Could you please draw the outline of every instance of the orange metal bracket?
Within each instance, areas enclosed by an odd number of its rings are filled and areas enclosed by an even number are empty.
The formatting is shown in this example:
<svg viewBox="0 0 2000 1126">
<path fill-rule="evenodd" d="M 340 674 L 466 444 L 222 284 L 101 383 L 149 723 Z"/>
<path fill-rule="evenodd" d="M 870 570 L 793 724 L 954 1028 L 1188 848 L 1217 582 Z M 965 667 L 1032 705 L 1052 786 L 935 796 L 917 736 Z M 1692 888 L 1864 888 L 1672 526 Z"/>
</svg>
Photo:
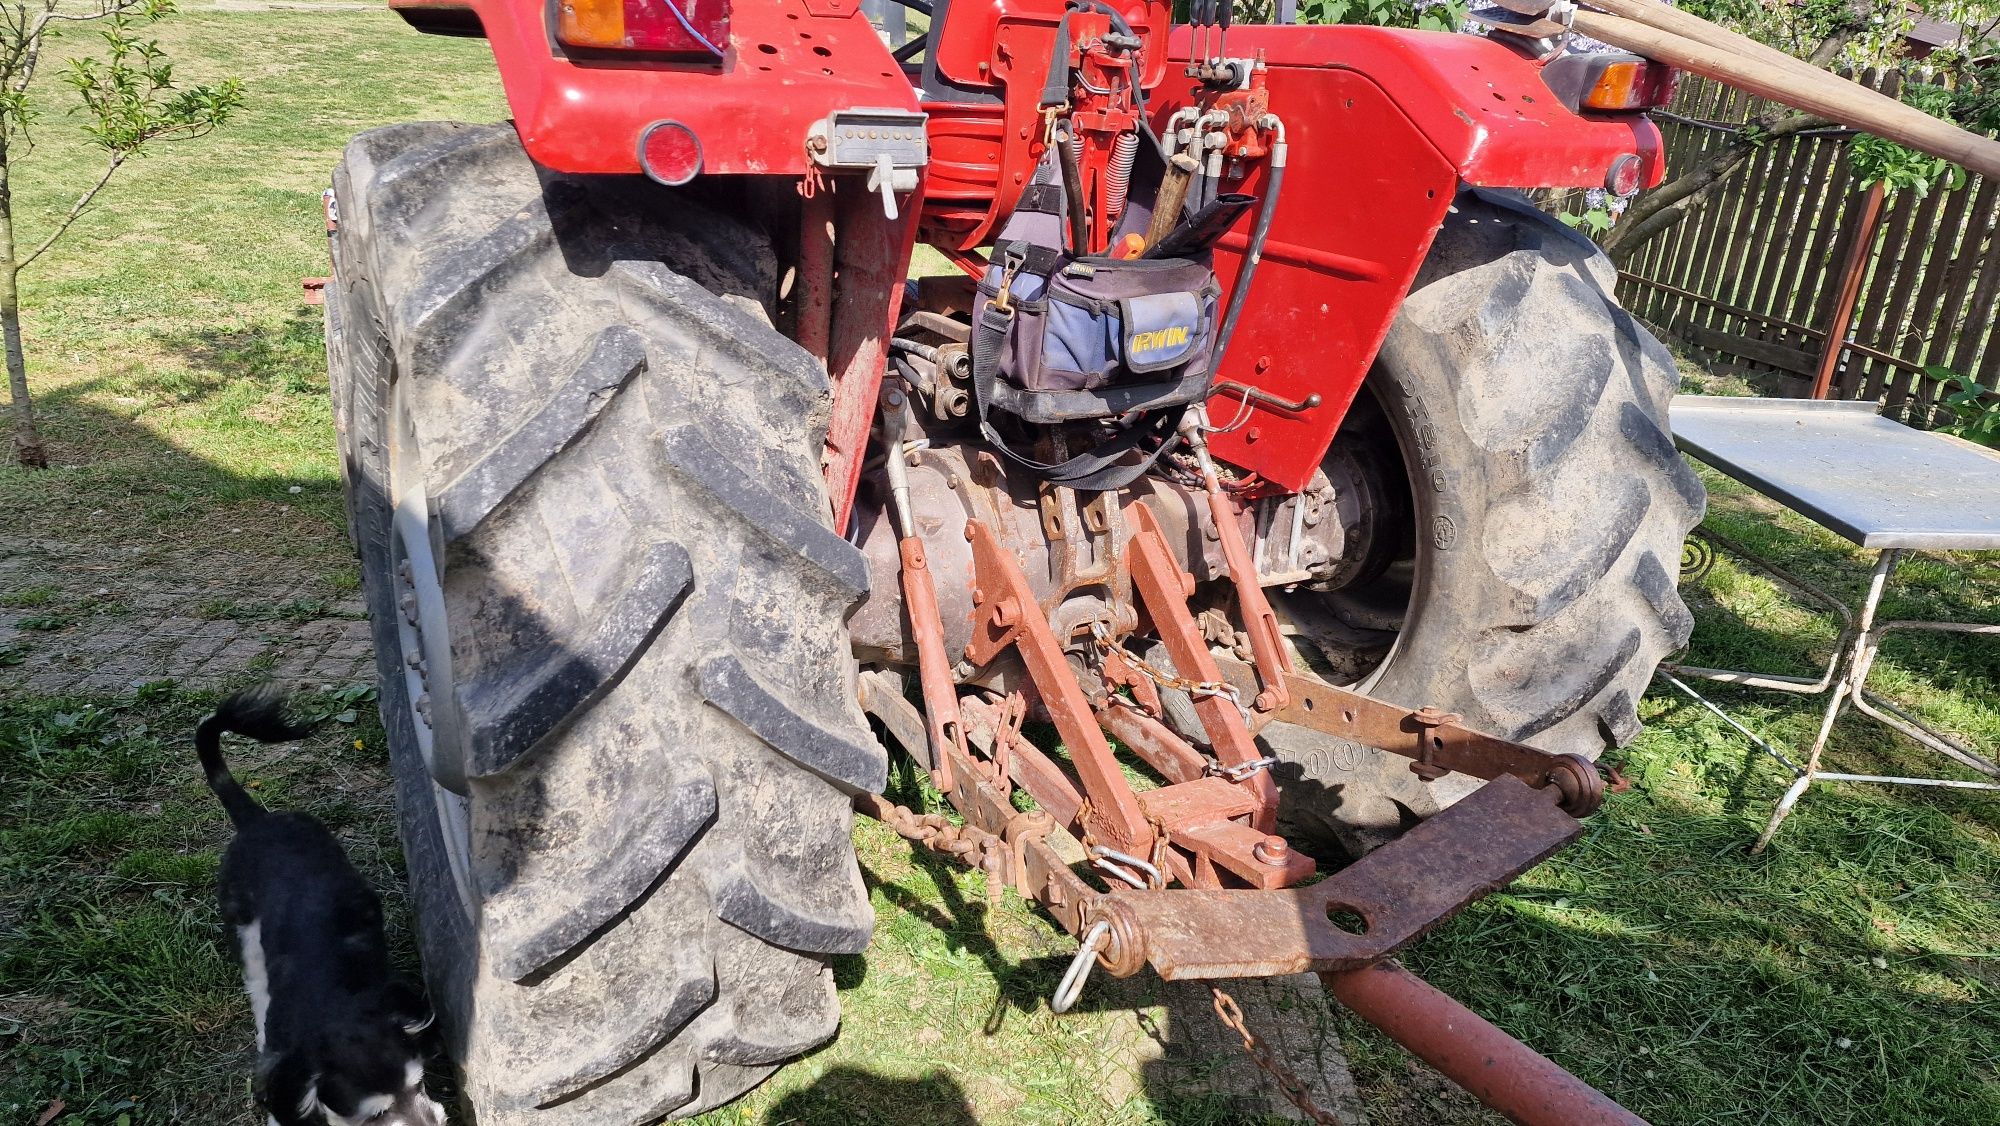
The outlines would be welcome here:
<svg viewBox="0 0 2000 1126">
<path fill-rule="evenodd" d="M 973 631 L 966 655 L 977 665 L 985 665 L 1010 644 L 1018 649 L 1071 758 L 1090 801 L 1082 817 L 1085 829 L 1114 849 L 1141 856 L 1150 850 L 1154 835 L 1093 714 L 1092 709 L 1018 563 L 983 523 L 969 520 L 965 531 L 973 552 L 974 593 Z"/>
<path fill-rule="evenodd" d="M 931 770 L 933 782 L 942 792 L 949 793 L 954 789 L 951 760 L 943 751 L 947 745 L 955 746 L 962 755 L 967 754 L 964 727 L 946 649 L 935 587 L 920 536 L 909 536 L 900 541 L 901 571 L 905 606 L 918 652 L 919 674 L 931 747 Z"/>
<path fill-rule="evenodd" d="M 1275 615 L 1263 590 L 1231 504 L 1217 487 L 1208 490 L 1208 500 L 1250 645 L 1261 688 L 1254 705 L 1261 712 L 1271 712 L 1285 707 L 1290 701 L 1284 677 L 1292 668 Z"/>
<path fill-rule="evenodd" d="M 1182 571 L 1155 516 L 1145 504 L 1135 501 L 1126 508 L 1134 530 L 1130 548 L 1134 583 L 1179 675 L 1208 683 L 1221 683 L 1222 675 L 1185 603 L 1194 586 L 1192 576 Z M 1230 699 L 1219 695 L 1202 695 L 1192 701 L 1216 756 L 1226 766 L 1243 766 L 1262 758 L 1240 711 Z M 1267 834 L 1274 828 L 1278 794 L 1268 771 L 1258 771 L 1239 783 L 1257 796 L 1260 810 L 1253 818 L 1253 826 Z"/>
</svg>

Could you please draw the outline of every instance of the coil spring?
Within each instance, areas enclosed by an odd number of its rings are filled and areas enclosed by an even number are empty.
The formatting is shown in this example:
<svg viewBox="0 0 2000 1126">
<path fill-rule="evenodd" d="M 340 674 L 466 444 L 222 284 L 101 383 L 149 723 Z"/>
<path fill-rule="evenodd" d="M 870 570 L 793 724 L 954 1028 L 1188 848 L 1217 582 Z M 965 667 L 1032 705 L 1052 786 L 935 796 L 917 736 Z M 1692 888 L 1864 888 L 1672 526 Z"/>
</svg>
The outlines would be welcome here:
<svg viewBox="0 0 2000 1126">
<path fill-rule="evenodd" d="M 1129 132 L 1119 136 L 1114 142 L 1107 169 L 1107 194 L 1106 207 L 1107 223 L 1115 223 L 1122 214 L 1127 201 L 1131 176 L 1138 147 L 1138 135 Z"/>
</svg>

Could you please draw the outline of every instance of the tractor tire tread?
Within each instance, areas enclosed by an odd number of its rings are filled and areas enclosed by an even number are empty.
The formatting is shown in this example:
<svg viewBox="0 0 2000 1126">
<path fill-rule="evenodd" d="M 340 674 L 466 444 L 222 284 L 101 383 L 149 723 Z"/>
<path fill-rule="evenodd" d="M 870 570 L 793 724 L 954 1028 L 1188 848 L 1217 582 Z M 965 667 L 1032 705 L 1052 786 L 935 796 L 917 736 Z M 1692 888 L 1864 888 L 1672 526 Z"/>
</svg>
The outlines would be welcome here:
<svg viewBox="0 0 2000 1126">
<path fill-rule="evenodd" d="M 817 458 L 830 412 L 826 374 L 769 323 L 776 274 L 762 233 L 693 195 L 642 183 L 559 176 L 532 165 L 511 127 L 416 123 L 360 135 L 336 172 L 338 289 L 347 351 L 377 363 L 336 377 L 354 399 L 351 463 L 361 469 L 359 520 L 397 781 L 422 949 L 443 1023 L 483 1126 L 636 1126 L 720 1104 L 835 1032 L 839 1012 L 825 955 L 865 947 L 874 920 L 849 841 L 852 792 L 882 786 L 887 760 L 856 705 L 844 617 L 867 586 L 858 551 L 834 534 Z M 476 922 L 455 893 L 425 763 L 417 758 L 386 559 L 386 419 L 392 392 L 413 421 L 441 534 L 457 700 L 466 721 Z"/>
</svg>

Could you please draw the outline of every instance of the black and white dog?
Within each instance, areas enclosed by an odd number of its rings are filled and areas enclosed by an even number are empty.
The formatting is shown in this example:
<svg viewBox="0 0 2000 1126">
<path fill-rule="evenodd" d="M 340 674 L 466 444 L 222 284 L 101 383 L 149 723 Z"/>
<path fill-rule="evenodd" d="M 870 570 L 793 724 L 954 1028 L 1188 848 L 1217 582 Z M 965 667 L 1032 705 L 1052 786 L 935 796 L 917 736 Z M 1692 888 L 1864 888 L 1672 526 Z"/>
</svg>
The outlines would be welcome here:
<svg viewBox="0 0 2000 1126">
<path fill-rule="evenodd" d="M 237 829 L 219 872 L 222 917 L 235 928 L 246 986 L 255 1016 L 259 1054 L 257 1094 L 273 1126 L 443 1126 L 444 1110 L 423 1089 L 423 1057 L 416 1037 L 430 1021 L 417 993 L 392 978 L 379 901 L 326 828 L 307 814 L 268 812 L 233 778 L 221 753 L 221 735 L 227 731 L 270 744 L 301 738 L 307 730 L 284 719 L 284 694 L 269 686 L 238 693 L 225 700 L 196 730 L 196 746 L 209 784 Z"/>
</svg>

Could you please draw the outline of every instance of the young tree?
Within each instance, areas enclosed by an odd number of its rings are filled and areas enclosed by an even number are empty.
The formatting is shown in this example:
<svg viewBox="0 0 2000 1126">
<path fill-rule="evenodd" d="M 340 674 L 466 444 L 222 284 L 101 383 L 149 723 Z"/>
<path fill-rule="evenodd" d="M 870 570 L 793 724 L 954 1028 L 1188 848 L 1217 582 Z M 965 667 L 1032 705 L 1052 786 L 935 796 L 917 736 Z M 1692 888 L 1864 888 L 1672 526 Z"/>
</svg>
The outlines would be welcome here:
<svg viewBox="0 0 2000 1126">
<path fill-rule="evenodd" d="M 157 42 L 140 38 L 135 29 L 171 13 L 170 0 L 88 0 L 87 6 L 56 0 L 0 0 L 0 323 L 12 407 L 14 456 L 22 467 L 47 468 L 47 455 L 37 428 L 27 380 L 20 311 L 19 275 L 61 238 L 129 159 L 153 142 L 202 136 L 226 121 L 241 101 L 241 84 L 234 78 L 215 85 L 175 86 L 172 66 Z M 12 186 L 18 161 L 32 151 L 39 112 L 30 90 L 46 45 L 62 28 L 82 24 L 98 24 L 103 54 L 74 58 L 61 78 L 79 97 L 84 131 L 106 159 L 98 176 L 48 229 L 31 241 L 17 230 Z"/>
</svg>

